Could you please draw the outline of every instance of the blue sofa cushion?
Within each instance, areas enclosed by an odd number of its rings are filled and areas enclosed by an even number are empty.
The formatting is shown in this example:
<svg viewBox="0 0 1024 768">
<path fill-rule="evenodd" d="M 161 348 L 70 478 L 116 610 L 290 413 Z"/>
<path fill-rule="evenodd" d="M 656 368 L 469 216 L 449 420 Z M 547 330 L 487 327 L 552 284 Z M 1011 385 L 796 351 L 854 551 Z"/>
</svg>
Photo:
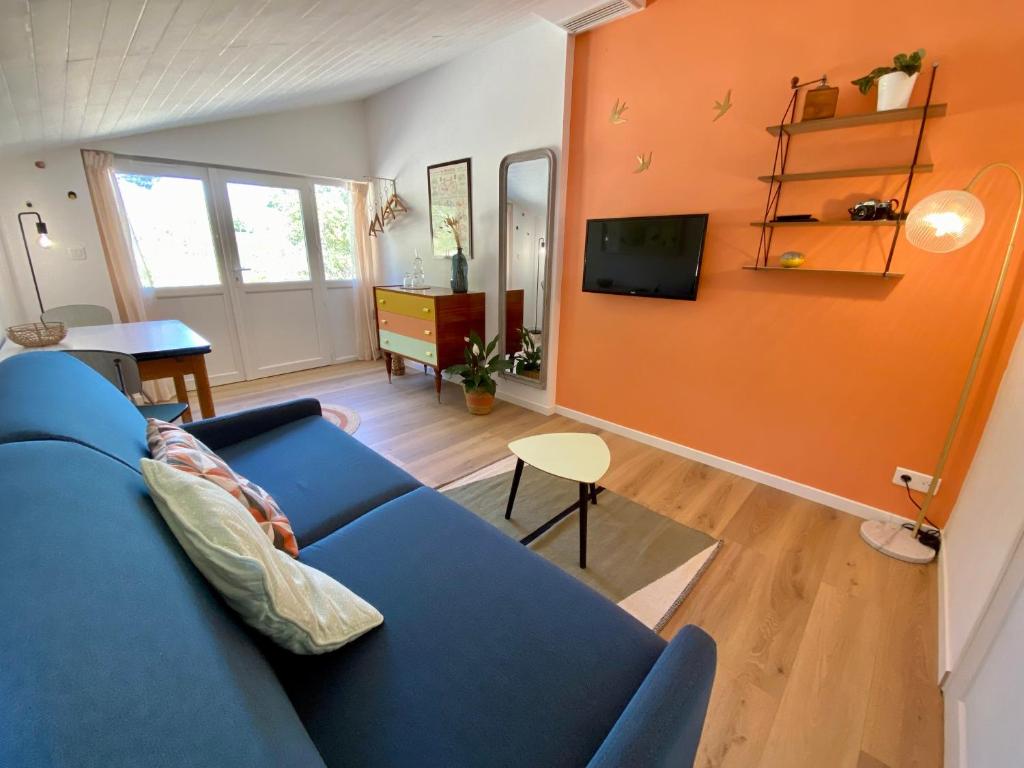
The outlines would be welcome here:
<svg viewBox="0 0 1024 768">
<path fill-rule="evenodd" d="M 145 439 L 145 420 L 134 405 L 103 377 L 78 360 L 64 353 L 40 351 L 20 354 L 0 362 L 0 443 L 29 440 L 56 439 L 76 442 L 95 448 L 135 469 L 140 458 L 149 455 Z"/>
<path fill-rule="evenodd" d="M 190 563 L 152 505 L 140 475 L 97 451 L 67 442 L 37 441 L 0 445 L 0 486 L 5 534 L 0 540 L 0 659 L 0 699 L 4 704 L 0 735 L 0 766 L 315 766 L 324 764 L 259 646 Z"/>
<path fill-rule="evenodd" d="M 300 552 L 300 559 L 338 579 L 380 609 L 385 624 L 339 652 L 311 659 L 267 651 L 306 727 L 329 766 L 583 766 L 596 751 L 665 647 L 664 641 L 606 599 L 433 490 L 421 488 L 384 505 Z"/>
<path fill-rule="evenodd" d="M 418 487 L 420 482 L 320 416 L 311 416 L 278 427 L 253 438 L 220 448 L 217 452 L 236 471 L 261 486 L 271 494 L 290 521 L 300 547 L 306 546 L 334 531 L 381 504 Z"/>
</svg>

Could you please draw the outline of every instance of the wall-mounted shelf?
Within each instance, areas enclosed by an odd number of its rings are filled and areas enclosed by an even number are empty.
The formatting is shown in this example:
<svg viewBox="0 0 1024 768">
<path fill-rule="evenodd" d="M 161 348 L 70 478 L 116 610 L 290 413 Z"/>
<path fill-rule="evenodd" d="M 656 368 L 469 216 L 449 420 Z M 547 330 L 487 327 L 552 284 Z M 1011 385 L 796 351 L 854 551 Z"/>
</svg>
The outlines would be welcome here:
<svg viewBox="0 0 1024 768">
<path fill-rule="evenodd" d="M 766 127 L 767 132 L 776 137 L 775 156 L 770 175 L 757 177 L 769 185 L 763 219 L 750 225 L 761 229 L 761 235 L 754 264 L 744 268 L 752 270 L 816 272 L 820 273 L 886 277 L 891 275 L 890 269 L 899 235 L 905 219 L 915 174 L 932 172 L 934 164 L 919 162 L 926 124 L 929 119 L 945 116 L 948 104 L 932 104 L 937 65 L 933 63 L 924 106 L 796 122 L 797 104 L 800 89 L 817 81 L 801 83 L 798 77 L 792 78 L 792 95 L 780 124 Z M 833 168 L 817 171 L 786 173 L 790 147 L 794 136 L 802 134 L 910 121 L 917 122 L 916 143 L 909 164 L 847 168 Z M 864 221 L 844 219 L 777 221 L 784 183 L 888 175 L 907 175 L 896 218 Z M 889 228 L 893 231 L 883 269 L 878 272 L 858 270 L 807 269 L 790 269 L 768 265 L 777 228 L 806 228 L 807 227 Z M 841 148 L 836 154 L 842 156 Z"/>
<path fill-rule="evenodd" d="M 864 277 L 872 277 L 898 280 L 904 276 L 902 273 L 858 270 L 834 269 L 806 268 L 801 267 L 791 268 L 776 266 L 764 266 L 744 265 L 741 269 L 758 272 L 778 272 L 812 274 L 847 275 L 852 275 Z"/>
<path fill-rule="evenodd" d="M 897 219 L 867 220 L 832 219 L 830 220 L 808 221 L 784 221 L 750 222 L 750 226 L 759 228 L 763 226 L 771 228 L 782 227 L 835 227 L 839 226 L 846 227 L 892 227 L 897 225 Z"/>
<path fill-rule="evenodd" d="M 782 131 L 789 135 L 794 135 L 870 125 L 907 121 L 920 121 L 924 113 L 924 107 L 912 107 L 903 109 L 889 110 L 880 112 L 866 113 L 841 117 L 798 122 L 769 126 L 765 128 L 772 136 L 779 136 Z M 928 118 L 943 117 L 947 112 L 947 103 L 929 105 L 927 114 Z"/>
<path fill-rule="evenodd" d="M 759 180 L 766 183 L 808 181 L 830 179 L 898 175 L 907 175 L 912 168 L 908 165 L 887 166 L 843 169 L 797 173 L 788 173 L 775 176 L 758 176 Z M 914 169 L 916 173 L 931 173 L 934 169 L 934 165 L 930 163 L 916 165 Z"/>
</svg>

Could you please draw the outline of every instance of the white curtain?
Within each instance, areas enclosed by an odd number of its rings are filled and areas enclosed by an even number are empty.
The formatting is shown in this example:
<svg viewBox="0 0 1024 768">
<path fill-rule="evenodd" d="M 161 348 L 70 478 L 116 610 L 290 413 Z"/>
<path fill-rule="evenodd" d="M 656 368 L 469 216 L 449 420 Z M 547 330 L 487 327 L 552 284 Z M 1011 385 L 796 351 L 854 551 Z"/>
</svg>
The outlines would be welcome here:
<svg viewBox="0 0 1024 768">
<path fill-rule="evenodd" d="M 137 322 L 149 319 L 155 299 L 153 290 L 143 285 L 129 235 L 123 204 L 114 176 L 112 153 L 83 149 L 82 154 L 86 178 L 118 312 L 121 322 Z M 150 398 L 161 400 L 171 399 L 174 395 L 174 389 L 169 379 L 145 383 L 144 390 Z"/>
<path fill-rule="evenodd" d="M 376 329 L 373 288 L 378 282 L 378 267 L 377 238 L 369 236 L 369 213 L 375 204 L 369 183 L 349 182 L 349 188 L 353 205 L 355 281 L 354 292 L 355 322 L 357 353 L 361 360 L 376 360 L 381 356 Z"/>
</svg>

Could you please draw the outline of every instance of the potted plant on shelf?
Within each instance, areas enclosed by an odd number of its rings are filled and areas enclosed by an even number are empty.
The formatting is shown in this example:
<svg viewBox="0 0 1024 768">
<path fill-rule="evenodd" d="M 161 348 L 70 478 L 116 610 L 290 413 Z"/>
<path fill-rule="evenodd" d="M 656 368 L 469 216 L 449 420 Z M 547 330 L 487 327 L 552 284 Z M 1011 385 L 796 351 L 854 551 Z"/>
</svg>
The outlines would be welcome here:
<svg viewBox="0 0 1024 768">
<path fill-rule="evenodd" d="M 465 338 L 467 345 L 464 354 L 466 363 L 448 367 L 445 372 L 449 374 L 461 376 L 468 410 L 475 415 L 486 415 L 492 410 L 495 397 L 496 387 L 495 374 L 510 368 L 511 362 L 494 351 L 498 341 L 498 335 L 485 346 L 476 332 L 471 332 L 469 337 Z"/>
<path fill-rule="evenodd" d="M 542 357 L 542 348 L 536 344 L 530 331 L 524 327 L 520 327 L 519 332 L 521 343 L 521 350 L 513 354 L 514 372 L 518 375 L 538 380 L 540 376 Z"/>
<path fill-rule="evenodd" d="M 861 93 L 866 95 L 877 82 L 878 87 L 877 104 L 877 112 L 904 108 L 908 106 L 914 85 L 922 67 L 922 61 L 925 55 L 925 49 L 919 49 L 909 54 L 900 53 L 894 57 L 892 66 L 877 67 L 867 75 L 851 82 L 859 88 Z"/>
</svg>

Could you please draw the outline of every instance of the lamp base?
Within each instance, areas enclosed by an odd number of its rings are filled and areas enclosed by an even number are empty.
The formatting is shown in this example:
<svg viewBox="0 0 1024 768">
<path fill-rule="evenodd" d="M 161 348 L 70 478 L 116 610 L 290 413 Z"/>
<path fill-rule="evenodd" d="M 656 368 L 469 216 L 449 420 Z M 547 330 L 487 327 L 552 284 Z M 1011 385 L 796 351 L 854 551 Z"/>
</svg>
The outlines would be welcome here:
<svg viewBox="0 0 1024 768">
<path fill-rule="evenodd" d="M 890 557 L 903 561 L 916 564 L 925 564 L 930 562 L 936 557 L 936 551 L 924 545 L 912 535 L 912 531 L 899 524 L 873 520 L 867 520 L 860 527 L 861 538 L 874 549 Z"/>
</svg>

